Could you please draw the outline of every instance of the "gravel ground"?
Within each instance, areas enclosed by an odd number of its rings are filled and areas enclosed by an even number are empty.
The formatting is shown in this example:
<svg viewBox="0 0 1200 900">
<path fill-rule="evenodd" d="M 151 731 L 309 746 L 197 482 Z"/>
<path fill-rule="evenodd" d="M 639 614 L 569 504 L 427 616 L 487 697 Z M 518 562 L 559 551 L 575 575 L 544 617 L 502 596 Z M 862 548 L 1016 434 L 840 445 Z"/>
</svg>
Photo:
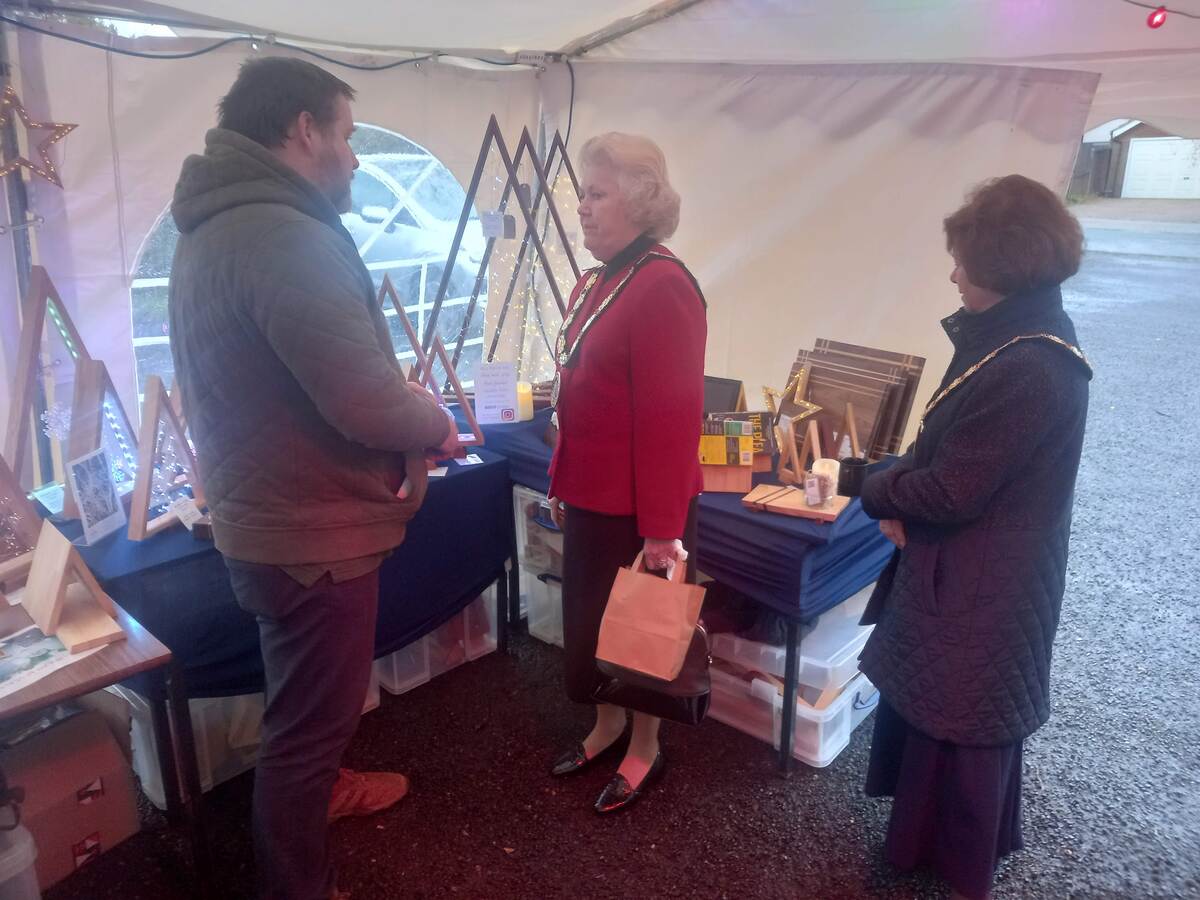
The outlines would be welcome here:
<svg viewBox="0 0 1200 900">
<path fill-rule="evenodd" d="M 1200 493 L 1196 464 L 1200 329 L 1200 235 L 1184 230 L 1158 243 L 1152 257 L 1121 254 L 1121 241 L 1105 234 L 1066 294 L 1084 346 L 1095 367 L 1089 430 L 1079 482 L 1068 587 L 1054 661 L 1055 717 L 1026 744 L 1025 849 L 1001 868 L 996 898 L 1200 898 L 1200 730 L 1197 720 L 1200 618 L 1193 592 L 1200 573 L 1194 532 Z M 788 781 L 778 777 L 770 748 L 717 723 L 665 732 L 668 775 L 631 816 L 598 821 L 588 807 L 608 776 L 601 771 L 560 783 L 542 774 L 552 752 L 583 733 L 585 717 L 561 700 L 558 650 L 521 636 L 509 657 L 491 655 L 400 698 L 385 695 L 380 709 L 364 718 L 347 763 L 359 768 L 398 767 L 413 776 L 414 794 L 388 813 L 335 825 L 332 838 L 343 884 L 355 898 L 689 897 L 694 898 L 936 898 L 946 892 L 925 877 L 897 875 L 879 857 L 889 805 L 862 795 L 871 720 L 856 732 L 848 749 L 826 770 L 799 768 Z M 49 900 L 182 897 L 179 838 L 147 810 L 147 829 L 48 893 Z M 251 861 L 247 824 L 252 776 L 245 775 L 208 794 L 220 897 L 248 896 Z M 1136 248 L 1144 232 L 1134 225 L 1126 245 Z"/>
</svg>

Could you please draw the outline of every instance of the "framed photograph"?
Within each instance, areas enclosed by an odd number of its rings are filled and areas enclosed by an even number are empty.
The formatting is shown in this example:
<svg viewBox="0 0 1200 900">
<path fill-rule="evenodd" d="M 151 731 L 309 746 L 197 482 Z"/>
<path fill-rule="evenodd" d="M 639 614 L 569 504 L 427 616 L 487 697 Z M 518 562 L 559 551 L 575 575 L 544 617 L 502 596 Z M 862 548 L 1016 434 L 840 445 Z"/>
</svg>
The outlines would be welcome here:
<svg viewBox="0 0 1200 900">
<path fill-rule="evenodd" d="M 111 466 L 106 450 L 102 447 L 67 464 L 67 473 L 70 486 L 83 525 L 85 542 L 91 545 L 124 526 L 126 522 L 126 514 L 114 484 Z"/>
</svg>

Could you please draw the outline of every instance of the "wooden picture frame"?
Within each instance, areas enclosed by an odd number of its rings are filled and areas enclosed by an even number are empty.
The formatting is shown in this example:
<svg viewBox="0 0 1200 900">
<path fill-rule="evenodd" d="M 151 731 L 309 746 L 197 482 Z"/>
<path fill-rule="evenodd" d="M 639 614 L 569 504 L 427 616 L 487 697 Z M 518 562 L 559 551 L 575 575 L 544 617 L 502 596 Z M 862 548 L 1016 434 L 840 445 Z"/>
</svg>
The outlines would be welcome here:
<svg viewBox="0 0 1200 900">
<path fill-rule="evenodd" d="M 97 360 L 87 359 L 79 362 L 72 407 L 71 428 L 66 447 L 64 466 L 100 448 L 106 423 L 114 433 L 114 441 L 125 456 L 125 463 L 136 474 L 138 451 L 136 433 L 112 382 L 105 364 Z M 64 494 L 63 517 L 70 519 L 79 518 L 79 512 L 74 496 L 68 487 Z M 124 490 L 117 484 L 118 494 L 127 499 L 136 482 L 130 482 L 128 489 Z"/>
<path fill-rule="evenodd" d="M 5 520 L 5 528 L 11 532 L 11 540 L 17 545 L 17 552 L 4 559 L 0 559 L 0 587 L 8 582 L 23 579 L 30 569 L 39 537 L 41 519 L 34 506 L 28 499 L 15 474 L 4 459 L 0 456 L 0 514 Z"/>
<path fill-rule="evenodd" d="M 31 443 L 35 394 L 38 383 L 43 377 L 40 353 L 48 315 L 75 364 L 91 358 L 45 267 L 32 266 L 28 288 L 22 306 L 22 325 L 18 345 L 15 382 L 13 387 L 3 455 L 19 481 L 23 478 Z"/>
<path fill-rule="evenodd" d="M 149 509 L 156 466 L 161 454 L 158 438 L 161 426 L 169 437 L 174 440 L 197 506 L 203 508 L 204 500 L 194 455 L 181 424 L 175 415 L 160 377 L 152 374 L 147 380 L 138 443 L 138 464 L 136 481 L 130 504 L 128 536 L 130 540 L 139 541 L 151 536 L 179 521 L 176 512 L 169 510 L 150 520 Z"/>
<path fill-rule="evenodd" d="M 904 384 L 900 392 L 894 413 L 894 420 L 888 442 L 876 449 L 880 454 L 899 453 L 926 361 L 923 357 L 820 338 L 815 342 L 814 350 L 825 354 L 830 358 L 840 359 L 849 365 L 884 374 L 891 371 L 890 367 L 899 367 L 903 372 Z"/>
<path fill-rule="evenodd" d="M 747 404 L 743 382 L 736 379 L 704 375 L 704 386 L 703 415 L 716 412 L 747 412 Z"/>
<path fill-rule="evenodd" d="M 102 589 L 70 541 L 48 520 L 42 525 L 22 601 L 25 610 L 43 634 L 56 636 L 70 653 L 76 653 L 122 639 L 126 636 L 116 619 L 116 611 L 112 600 Z"/>
</svg>

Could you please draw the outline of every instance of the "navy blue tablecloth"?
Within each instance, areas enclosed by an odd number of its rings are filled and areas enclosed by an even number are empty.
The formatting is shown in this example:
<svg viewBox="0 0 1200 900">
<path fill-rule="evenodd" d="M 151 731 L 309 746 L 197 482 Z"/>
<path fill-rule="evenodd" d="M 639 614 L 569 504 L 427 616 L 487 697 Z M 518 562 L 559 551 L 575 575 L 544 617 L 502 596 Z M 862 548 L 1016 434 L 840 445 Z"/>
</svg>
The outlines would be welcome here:
<svg viewBox="0 0 1200 900">
<path fill-rule="evenodd" d="M 234 695 L 262 690 L 263 674 L 256 622 L 236 604 L 222 558 L 211 542 L 195 540 L 183 527 L 173 527 L 142 542 L 130 542 L 122 531 L 80 552 L 107 592 L 173 652 L 183 665 L 189 695 L 197 697 Z M 426 502 L 408 528 L 406 540 L 382 565 L 376 655 L 384 655 L 426 634 L 460 611 L 502 574 L 513 547 L 511 488 L 507 459 L 485 449 L 476 450 L 484 463 L 466 467 L 451 462 L 446 477 L 431 479 Z M 78 523 L 62 526 L 70 538 L 78 534 Z M 133 683 L 134 689 L 149 690 L 147 684 Z"/>
<path fill-rule="evenodd" d="M 506 457 L 509 461 L 511 481 L 547 494 L 549 486 L 548 469 L 553 451 L 542 439 L 549 425 L 552 409 L 537 411 L 531 421 L 518 423 L 481 426 L 488 448 Z"/>
<path fill-rule="evenodd" d="M 855 499 L 834 524 L 745 509 L 738 493 L 705 493 L 700 496 L 698 511 L 698 565 L 701 571 L 788 617 L 807 620 L 843 601 L 877 579 L 893 549 Z M 482 426 L 489 449 L 508 456 L 513 481 L 546 493 L 551 449 L 541 440 L 550 419 L 550 410 L 542 410 L 530 422 Z M 776 481 L 772 476 L 755 476 L 755 483 Z"/>
</svg>

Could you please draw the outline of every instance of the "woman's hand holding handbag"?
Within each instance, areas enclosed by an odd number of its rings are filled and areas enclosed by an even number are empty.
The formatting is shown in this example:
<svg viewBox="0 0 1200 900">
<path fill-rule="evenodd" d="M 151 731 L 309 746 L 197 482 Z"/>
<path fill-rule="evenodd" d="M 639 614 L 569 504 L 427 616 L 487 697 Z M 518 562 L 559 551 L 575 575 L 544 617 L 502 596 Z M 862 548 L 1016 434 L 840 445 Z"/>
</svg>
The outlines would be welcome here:
<svg viewBox="0 0 1200 900">
<path fill-rule="evenodd" d="M 684 583 L 685 567 L 678 563 L 668 579 L 645 572 L 641 553 L 631 566 L 618 571 L 600 628 L 596 655 L 598 667 L 607 679 L 595 690 L 595 699 L 687 724 L 698 724 L 707 710 L 710 686 L 708 672 L 709 657 L 707 635 L 698 621 L 705 588 Z"/>
</svg>

